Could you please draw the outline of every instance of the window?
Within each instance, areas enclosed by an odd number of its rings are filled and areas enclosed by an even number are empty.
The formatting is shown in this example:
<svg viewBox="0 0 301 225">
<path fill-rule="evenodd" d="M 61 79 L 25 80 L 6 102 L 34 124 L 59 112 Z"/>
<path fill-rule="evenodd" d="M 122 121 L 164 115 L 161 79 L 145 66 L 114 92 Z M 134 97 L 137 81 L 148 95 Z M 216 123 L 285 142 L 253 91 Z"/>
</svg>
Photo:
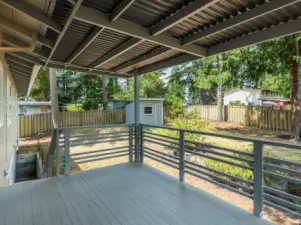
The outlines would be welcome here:
<svg viewBox="0 0 301 225">
<path fill-rule="evenodd" d="M 144 107 L 144 113 L 145 115 L 149 115 L 153 114 L 152 109 L 153 111 L 152 107 L 148 106 L 146 107 Z"/>
</svg>

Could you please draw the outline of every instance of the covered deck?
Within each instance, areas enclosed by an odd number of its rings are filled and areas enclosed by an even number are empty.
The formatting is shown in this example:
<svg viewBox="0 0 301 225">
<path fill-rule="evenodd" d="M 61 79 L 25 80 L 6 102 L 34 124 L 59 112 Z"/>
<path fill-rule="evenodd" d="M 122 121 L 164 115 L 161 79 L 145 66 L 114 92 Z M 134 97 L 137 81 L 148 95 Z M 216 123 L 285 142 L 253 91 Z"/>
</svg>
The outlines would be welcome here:
<svg viewBox="0 0 301 225">
<path fill-rule="evenodd" d="M 254 216 L 250 213 L 203 191 L 195 188 L 144 164 L 130 163 L 125 163 L 108 167 L 87 171 L 74 173 L 69 176 L 51 178 L 21 183 L 0 189 L 0 210 L 1 224 L 9 225 L 22 224 L 26 225 L 33 224 L 55 225 L 80 224 L 84 225 L 91 224 L 169 224 L 173 225 L 182 224 L 216 225 L 220 224 L 227 225 L 267 225 L 271 223 Z"/>
</svg>

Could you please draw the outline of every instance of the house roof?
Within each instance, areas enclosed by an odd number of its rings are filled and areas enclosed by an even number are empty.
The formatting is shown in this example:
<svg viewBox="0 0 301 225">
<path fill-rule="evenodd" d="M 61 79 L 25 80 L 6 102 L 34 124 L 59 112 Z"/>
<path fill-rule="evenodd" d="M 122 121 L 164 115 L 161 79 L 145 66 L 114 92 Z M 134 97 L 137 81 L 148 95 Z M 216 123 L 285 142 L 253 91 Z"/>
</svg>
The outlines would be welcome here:
<svg viewBox="0 0 301 225">
<path fill-rule="evenodd" d="M 51 106 L 51 102 L 41 101 L 19 101 L 19 105 L 22 106 Z"/>
<path fill-rule="evenodd" d="M 224 92 L 225 95 L 228 94 L 232 93 L 239 90 L 245 90 L 243 89 L 254 90 L 263 91 L 263 89 L 261 88 L 256 88 L 244 86 L 240 86 L 242 87 L 235 87 L 225 91 Z"/>
<path fill-rule="evenodd" d="M 35 48 L 29 52 L 6 52 L 6 59 L 19 92 L 27 92 L 33 77 L 32 73 L 34 65 L 63 69 L 68 69 L 80 72 L 87 72 L 98 75 L 108 75 L 128 78 L 137 74 L 142 74 L 182 63 L 217 54 L 275 38 L 299 32 L 301 19 L 301 0 L 154 0 L 150 1 L 140 0 L 42 0 L 38 1 L 20 0 L 0 0 L 0 23 L 3 46 L 27 46 L 34 41 L 34 30 L 37 34 Z"/>
</svg>

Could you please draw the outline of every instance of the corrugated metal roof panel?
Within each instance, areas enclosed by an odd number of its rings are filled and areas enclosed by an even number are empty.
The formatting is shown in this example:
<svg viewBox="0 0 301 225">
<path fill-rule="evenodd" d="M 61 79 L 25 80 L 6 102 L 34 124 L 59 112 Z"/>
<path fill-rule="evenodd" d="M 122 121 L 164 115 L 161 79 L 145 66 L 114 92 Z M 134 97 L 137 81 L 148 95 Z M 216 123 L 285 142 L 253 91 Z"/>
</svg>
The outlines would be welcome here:
<svg viewBox="0 0 301 225">
<path fill-rule="evenodd" d="M 75 64 L 87 66 L 89 65 L 112 50 L 131 38 L 132 37 L 117 32 L 106 29 L 105 30 L 101 32 L 85 50 L 78 56 L 74 62 Z"/>
<path fill-rule="evenodd" d="M 94 27 L 93 25 L 87 24 L 83 22 L 75 20 L 73 20 L 69 28 L 62 39 L 54 54 L 52 58 L 52 60 L 65 62 L 67 60 L 68 56 L 72 54 L 80 44 L 93 29 Z"/>
<path fill-rule="evenodd" d="M 150 42 L 145 41 L 140 44 L 136 46 L 122 54 L 110 61 L 104 64 L 101 68 L 104 69 L 110 69 L 125 62 L 133 59 L 138 57 L 138 56 L 142 55 L 151 50 L 159 46 L 155 44 Z"/>
</svg>

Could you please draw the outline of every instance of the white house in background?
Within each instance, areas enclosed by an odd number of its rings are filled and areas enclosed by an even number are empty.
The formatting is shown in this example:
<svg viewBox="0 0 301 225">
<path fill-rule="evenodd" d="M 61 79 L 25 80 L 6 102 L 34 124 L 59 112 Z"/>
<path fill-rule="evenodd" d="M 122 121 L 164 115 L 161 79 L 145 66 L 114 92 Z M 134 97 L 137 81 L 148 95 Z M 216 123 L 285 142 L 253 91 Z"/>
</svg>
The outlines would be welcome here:
<svg viewBox="0 0 301 225">
<path fill-rule="evenodd" d="M 231 101 L 233 102 L 238 101 L 242 104 L 249 106 L 259 105 L 284 106 L 290 104 L 290 99 L 285 98 L 279 94 L 275 92 L 265 90 L 260 88 L 255 88 L 242 86 L 224 92 L 224 105 L 229 105 Z"/>
<path fill-rule="evenodd" d="M 163 103 L 164 99 L 160 98 L 140 98 L 140 123 L 152 124 L 157 125 L 163 125 Z M 135 121 L 135 117 L 134 113 L 135 103 L 133 102 L 126 105 L 126 123 L 134 123 Z"/>
<path fill-rule="evenodd" d="M 22 101 L 19 101 L 19 114 L 22 115 L 28 115 L 44 113 L 49 113 L 51 110 L 51 102 L 43 101 L 35 101 L 29 98 L 26 99 Z"/>
</svg>

